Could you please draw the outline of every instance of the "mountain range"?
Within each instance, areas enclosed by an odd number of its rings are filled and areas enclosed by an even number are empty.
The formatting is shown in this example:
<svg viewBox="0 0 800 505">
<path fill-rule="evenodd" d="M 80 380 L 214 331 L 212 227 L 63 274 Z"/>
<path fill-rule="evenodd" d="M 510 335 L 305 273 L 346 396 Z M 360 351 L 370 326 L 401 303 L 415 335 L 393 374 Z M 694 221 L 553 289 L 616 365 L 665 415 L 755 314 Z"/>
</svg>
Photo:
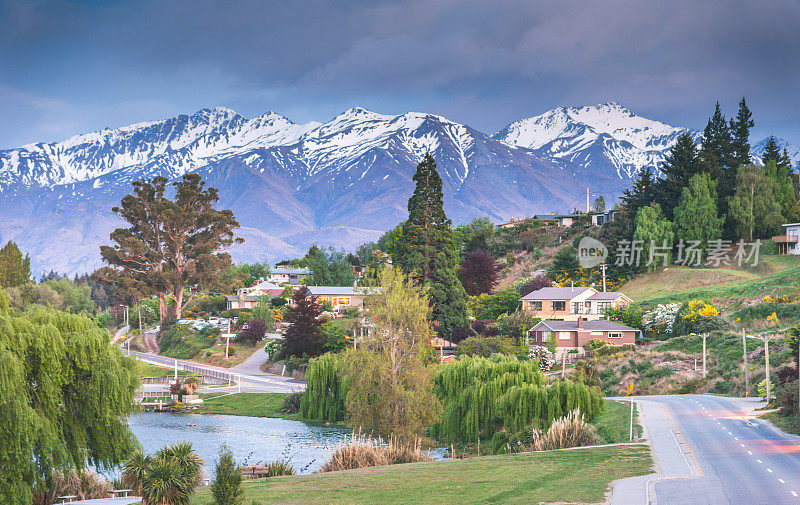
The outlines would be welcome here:
<svg viewBox="0 0 800 505">
<path fill-rule="evenodd" d="M 272 261 L 302 254 L 313 243 L 349 249 L 375 238 L 404 219 L 415 166 L 426 152 L 432 152 L 442 177 L 448 216 L 457 224 L 482 215 L 497 221 L 539 213 L 566 211 L 586 206 L 583 185 L 612 204 L 629 184 L 639 168 L 649 165 L 657 170 L 677 136 L 686 131 L 699 139 L 698 132 L 639 117 L 616 103 L 576 108 L 557 108 L 542 115 L 520 120 L 491 135 L 433 114 L 411 112 L 400 115 L 383 115 L 355 106 L 325 123 L 296 124 L 273 111 L 251 119 L 225 108 L 204 109 L 193 114 L 78 135 L 61 142 L 32 144 L 0 151 L 0 243 L 12 239 L 31 255 L 34 273 L 52 269 L 67 273 L 91 271 L 101 265 L 98 244 L 107 243 L 110 232 L 123 223 L 110 211 L 131 188 L 131 182 L 158 174 L 172 180 L 192 171 L 220 190 L 220 207 L 231 208 L 242 226 L 239 233 L 246 241 L 231 251 L 236 261 Z M 763 142 L 754 145 L 754 159 L 763 152 Z M 798 150 L 783 142 L 796 157 L 800 158 Z"/>
</svg>

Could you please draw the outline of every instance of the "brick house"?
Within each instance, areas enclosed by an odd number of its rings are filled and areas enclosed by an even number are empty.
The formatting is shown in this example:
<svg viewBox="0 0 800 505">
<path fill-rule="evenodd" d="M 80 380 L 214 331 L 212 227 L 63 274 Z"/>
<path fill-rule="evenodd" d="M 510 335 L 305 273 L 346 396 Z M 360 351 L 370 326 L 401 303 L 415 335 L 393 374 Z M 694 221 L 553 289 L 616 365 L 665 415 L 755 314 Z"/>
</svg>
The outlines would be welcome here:
<svg viewBox="0 0 800 505">
<path fill-rule="evenodd" d="M 636 338 L 640 335 L 640 330 L 615 322 L 602 319 L 596 320 L 586 320 L 581 317 L 574 321 L 563 321 L 545 320 L 540 322 L 529 331 L 531 345 L 543 345 L 551 339 L 555 340 L 557 347 L 556 355 L 559 356 L 570 350 L 578 350 L 580 355 L 584 351 L 583 346 L 592 339 L 600 339 L 613 344 L 635 344 Z"/>
<path fill-rule="evenodd" d="M 605 309 L 609 307 L 617 307 L 630 304 L 632 300 L 621 292 L 599 292 L 591 287 L 546 287 L 530 293 L 521 298 L 523 310 L 536 317 L 553 320 L 575 321 L 579 318 L 590 320 L 596 320 L 601 318 Z"/>
<path fill-rule="evenodd" d="M 347 287 L 327 286 L 305 286 L 308 288 L 310 295 L 314 297 L 318 303 L 322 304 L 326 302 L 330 302 L 335 313 L 343 309 L 351 307 L 363 308 L 364 304 L 364 299 L 375 291 L 381 288 L 369 288 L 354 286 Z M 293 305 L 291 297 L 288 304 Z"/>
</svg>

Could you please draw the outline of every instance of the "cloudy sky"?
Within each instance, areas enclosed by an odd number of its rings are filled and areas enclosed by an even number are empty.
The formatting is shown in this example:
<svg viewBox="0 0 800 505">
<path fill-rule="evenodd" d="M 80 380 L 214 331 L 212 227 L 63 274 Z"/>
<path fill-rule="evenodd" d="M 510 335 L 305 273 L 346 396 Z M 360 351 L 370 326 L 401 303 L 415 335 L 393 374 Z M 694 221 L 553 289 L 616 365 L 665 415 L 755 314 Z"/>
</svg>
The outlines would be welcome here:
<svg viewBox="0 0 800 505">
<path fill-rule="evenodd" d="M 800 145 L 800 4 L 797 0 L 737 1 L 576 1 L 564 0 L 476 1 L 432 0 L 297 2 L 177 0 L 139 0 L 108 2 L 39 2 L 0 0 L 0 149 L 35 141 L 56 141 L 76 133 L 168 117 L 220 104 L 250 117 L 273 109 L 297 122 L 328 119 L 356 104 L 382 113 L 401 113 L 411 110 L 437 113 L 490 133 L 510 122 L 557 107 L 616 101 L 642 115 L 673 124 L 701 129 L 718 99 L 729 116 L 743 94 L 749 100 L 757 123 L 754 138 L 774 134 Z"/>
</svg>

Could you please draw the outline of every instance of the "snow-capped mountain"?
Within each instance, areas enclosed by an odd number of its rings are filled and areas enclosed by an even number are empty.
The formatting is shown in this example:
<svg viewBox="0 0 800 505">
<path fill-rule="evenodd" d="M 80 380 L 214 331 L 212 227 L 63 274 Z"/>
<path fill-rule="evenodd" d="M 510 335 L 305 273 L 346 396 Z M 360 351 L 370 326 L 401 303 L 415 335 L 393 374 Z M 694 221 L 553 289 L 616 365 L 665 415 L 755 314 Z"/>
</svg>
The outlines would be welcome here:
<svg viewBox="0 0 800 505">
<path fill-rule="evenodd" d="M 780 138 L 775 137 L 775 141 L 781 152 L 786 150 L 792 162 L 792 165 L 796 168 L 800 159 L 800 147 Z M 767 137 L 753 145 L 751 149 L 751 157 L 755 163 L 762 164 L 762 160 L 769 137 Z"/>
<path fill-rule="evenodd" d="M 621 179 L 633 179 L 640 168 L 651 166 L 658 175 L 660 166 L 669 150 L 682 133 L 689 132 L 699 143 L 700 133 L 689 129 L 670 126 L 661 122 L 640 117 L 618 103 L 610 102 L 604 104 L 580 107 L 559 107 L 543 114 L 514 122 L 492 136 L 510 145 L 534 150 L 538 154 L 564 160 L 602 172 L 614 171 Z"/>
<path fill-rule="evenodd" d="M 220 206 L 233 209 L 246 242 L 233 251 L 235 260 L 277 259 L 298 254 L 314 242 L 348 248 L 375 238 L 405 218 L 407 200 L 413 190 L 412 174 L 423 153 L 433 153 L 444 182 L 446 211 L 457 224 L 483 214 L 497 220 L 555 210 L 569 210 L 581 205 L 581 196 L 575 189 L 591 178 L 594 191 L 604 193 L 608 202 L 628 185 L 614 174 L 603 174 L 500 142 L 471 128 L 436 115 L 412 112 L 396 116 L 379 114 L 360 108 L 349 109 L 326 123 L 296 124 L 273 112 L 249 120 L 229 109 L 217 108 L 179 117 L 76 136 L 58 143 L 28 145 L 0 152 L 0 241 L 14 240 L 33 257 L 34 270 L 87 271 L 99 266 L 98 244 L 108 241 L 109 232 L 122 223 L 109 211 L 131 188 L 132 181 L 160 174 L 172 180 L 188 172 L 200 173 L 210 186 L 220 189 Z"/>
</svg>

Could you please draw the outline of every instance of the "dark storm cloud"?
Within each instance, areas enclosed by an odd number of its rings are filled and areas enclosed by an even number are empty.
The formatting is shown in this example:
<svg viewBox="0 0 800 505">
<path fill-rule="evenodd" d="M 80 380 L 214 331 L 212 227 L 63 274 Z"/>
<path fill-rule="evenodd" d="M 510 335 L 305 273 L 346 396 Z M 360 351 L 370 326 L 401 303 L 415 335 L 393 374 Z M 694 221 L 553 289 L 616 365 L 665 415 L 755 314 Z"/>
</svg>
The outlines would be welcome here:
<svg viewBox="0 0 800 505">
<path fill-rule="evenodd" d="M 0 126 L 0 145 L 102 127 L 161 117 L 222 103 L 250 115 L 273 109 L 299 121 L 324 120 L 349 106 L 360 105 L 387 113 L 421 110 L 440 113 L 490 132 L 514 120 L 560 105 L 575 105 L 615 100 L 643 115 L 700 129 L 718 99 L 731 114 L 739 97 L 747 95 L 758 121 L 758 134 L 774 133 L 800 142 L 800 95 L 795 91 L 800 73 L 800 3 L 794 0 L 759 2 L 687 2 L 635 1 L 574 2 L 411 0 L 392 2 L 214 2 L 192 1 L 70 2 L 7 2 L 0 8 L 4 29 L 0 33 L 0 110 L 13 120 L 13 127 Z"/>
</svg>

